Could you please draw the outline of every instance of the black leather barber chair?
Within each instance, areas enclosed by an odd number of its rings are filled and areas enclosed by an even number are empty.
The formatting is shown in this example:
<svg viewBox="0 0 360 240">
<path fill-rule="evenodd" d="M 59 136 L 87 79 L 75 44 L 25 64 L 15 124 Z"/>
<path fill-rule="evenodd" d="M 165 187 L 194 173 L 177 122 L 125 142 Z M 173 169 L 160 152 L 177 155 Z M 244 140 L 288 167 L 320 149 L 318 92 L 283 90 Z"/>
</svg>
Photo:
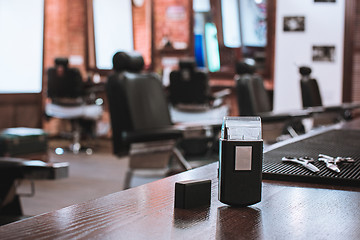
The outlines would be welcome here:
<svg viewBox="0 0 360 240">
<path fill-rule="evenodd" d="M 319 107 L 323 106 L 320 92 L 318 84 L 316 79 L 310 77 L 311 72 L 312 72 L 311 68 L 303 66 L 303 67 L 298 68 L 301 75 L 301 81 L 300 79 L 302 98 L 302 102 L 303 108 L 315 107 Z"/>
<path fill-rule="evenodd" d="M 330 124 L 338 122 L 344 120 L 348 120 L 352 118 L 352 110 L 360 107 L 360 103 L 346 103 L 338 105 L 330 106 L 323 106 L 322 95 L 318 83 L 316 79 L 311 77 L 312 68 L 305 66 L 299 67 L 299 71 L 301 75 L 300 83 L 301 87 L 302 99 L 303 108 L 313 113 L 315 123 L 314 124 L 315 126 L 319 125 Z"/>
<path fill-rule="evenodd" d="M 263 113 L 268 113 L 272 111 L 271 100 L 267 91 L 264 86 L 263 80 L 260 75 L 255 74 L 255 67 L 252 66 L 244 62 L 238 62 L 236 65 L 237 76 L 235 76 L 237 97 L 239 106 L 239 110 L 240 116 L 252 116 Z"/>
<path fill-rule="evenodd" d="M 80 72 L 77 68 L 70 68 L 68 65 L 68 59 L 64 58 L 55 58 L 55 67 L 48 68 L 47 75 L 48 76 L 47 83 L 47 91 L 48 97 L 51 101 L 45 105 L 45 112 L 47 116 L 62 119 L 66 119 L 71 121 L 72 130 L 71 134 L 73 141 L 70 147 L 73 153 L 77 153 L 81 150 L 81 146 L 80 142 L 82 133 L 86 132 L 89 136 L 93 134 L 96 122 L 102 115 L 102 106 L 87 103 L 84 90 L 84 86 Z M 86 152 L 91 154 L 92 150 L 89 147 Z"/>
<path fill-rule="evenodd" d="M 27 160 L 18 158 L 0 157 L 0 225 L 6 224 L 15 221 L 19 220 L 24 218 L 21 206 L 20 199 L 21 196 L 32 197 L 35 193 L 35 188 L 33 180 L 42 179 L 52 179 L 52 180 L 64 178 L 68 177 L 68 168 L 69 164 L 67 162 L 59 163 L 48 163 L 37 160 Z M 18 181 L 23 179 L 27 179 L 31 181 L 31 192 L 28 194 L 24 194 L 20 195 L 16 193 L 17 180 Z"/>
<path fill-rule="evenodd" d="M 113 150 L 115 155 L 122 156 L 128 155 L 130 160 L 129 167 L 125 183 L 125 188 L 130 187 L 130 182 L 134 172 L 137 169 L 168 169 L 170 156 L 174 156 L 182 170 L 187 170 L 192 168 L 182 155 L 176 145 L 179 139 L 183 138 L 183 131 L 177 128 L 173 125 L 171 120 L 166 97 L 159 76 L 154 73 L 145 73 L 141 72 L 144 65 L 144 61 L 141 55 L 135 52 L 131 53 L 119 52 L 113 56 L 113 68 L 114 72 L 109 76 L 106 85 L 106 90 L 109 103 L 112 131 Z"/>
<path fill-rule="evenodd" d="M 202 109 L 205 110 L 209 110 L 209 108 L 217 107 L 221 105 L 225 96 L 229 95 L 230 91 L 226 90 L 220 91 L 212 94 L 210 90 L 208 73 L 205 71 L 196 68 L 196 64 L 195 59 L 191 58 L 184 59 L 180 59 L 179 64 L 179 70 L 175 70 L 170 73 L 170 78 L 169 95 L 170 103 L 175 107 L 185 110 L 189 110 L 198 111 Z"/>
<path fill-rule="evenodd" d="M 75 68 L 70 68 L 68 65 L 68 58 L 55 58 L 55 67 L 49 68 L 47 72 L 48 80 L 48 85 L 47 91 L 48 97 L 52 99 L 52 102 L 56 104 L 69 105 L 77 105 L 82 103 L 83 99 L 84 91 L 82 78 L 79 70 Z"/>
<path fill-rule="evenodd" d="M 302 119 L 308 116 L 307 111 L 299 111 L 280 113 L 276 113 L 272 111 L 272 104 L 268 93 L 264 86 L 263 78 L 255 73 L 255 67 L 245 62 L 236 62 L 236 68 L 237 74 L 235 77 L 237 97 L 240 116 L 260 116 L 263 124 L 263 138 L 270 143 L 276 141 L 277 138 L 282 135 L 287 134 L 293 137 L 298 135 L 304 133 L 304 128 L 301 122 Z"/>
<path fill-rule="evenodd" d="M 197 68 L 196 65 L 195 59 L 191 58 L 184 58 L 179 60 L 179 69 L 175 70 L 170 73 L 170 84 L 168 90 L 170 105 L 170 112 L 172 121 L 176 123 L 193 122 L 202 122 L 206 119 L 213 121 L 222 122 L 223 117 L 228 115 L 229 111 L 229 107 L 224 98 L 230 94 L 230 90 L 226 89 L 212 93 L 210 88 L 208 72 Z M 210 156 L 218 144 L 216 139 L 214 143 L 214 137 L 218 139 L 217 134 L 220 130 L 220 125 L 214 132 L 212 126 L 206 131 L 209 133 L 205 136 L 198 136 L 184 139 L 181 143 L 181 147 L 185 150 L 187 156 L 196 156 L 205 155 Z"/>
</svg>

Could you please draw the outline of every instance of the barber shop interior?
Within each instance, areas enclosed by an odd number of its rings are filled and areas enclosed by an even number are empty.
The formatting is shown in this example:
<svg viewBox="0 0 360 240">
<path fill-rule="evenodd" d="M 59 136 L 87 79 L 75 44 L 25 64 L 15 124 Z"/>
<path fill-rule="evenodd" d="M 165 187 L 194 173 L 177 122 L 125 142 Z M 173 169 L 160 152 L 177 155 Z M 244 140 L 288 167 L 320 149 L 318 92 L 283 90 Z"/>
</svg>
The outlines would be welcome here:
<svg viewBox="0 0 360 240">
<path fill-rule="evenodd" d="M 353 0 L 27 0 L 0 0 L 0 239 L 360 239 L 360 2 Z"/>
</svg>

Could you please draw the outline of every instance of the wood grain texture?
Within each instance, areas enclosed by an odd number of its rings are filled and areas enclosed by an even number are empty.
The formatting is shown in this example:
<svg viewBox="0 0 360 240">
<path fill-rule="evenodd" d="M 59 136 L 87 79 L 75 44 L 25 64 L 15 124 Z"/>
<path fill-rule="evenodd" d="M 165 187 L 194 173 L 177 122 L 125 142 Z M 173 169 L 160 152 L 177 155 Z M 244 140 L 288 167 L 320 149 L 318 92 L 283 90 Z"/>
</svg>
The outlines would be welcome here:
<svg viewBox="0 0 360 240">
<path fill-rule="evenodd" d="M 6 225 L 0 227 L 0 239 L 132 239 L 281 239 L 360 239 L 360 186 L 354 187 L 264 180 L 262 187 L 262 202 L 251 206 L 240 208 L 232 208 L 218 201 L 218 183 L 217 179 L 218 163 L 214 163 L 209 165 L 195 169 L 145 185 L 111 194 L 104 197 Z M 174 209 L 174 198 L 175 182 L 187 180 L 207 180 L 212 180 L 211 202 L 210 206 L 188 210 L 182 209 Z M 358 129 L 360 121 L 355 120 L 340 127 L 348 129 Z"/>
<path fill-rule="evenodd" d="M 71 206 L 66 208 L 0 227 L 0 239 L 306 239 L 359 239 L 360 235 L 360 188 L 337 187 L 307 184 L 267 181 L 263 182 L 263 197 L 261 202 L 252 206 L 243 208 L 232 208 L 219 202 L 217 198 L 217 162 L 209 165 L 135 188 L 119 192 L 88 202 Z M 212 179 L 212 201 L 209 207 L 199 208 L 190 210 L 174 209 L 174 190 L 175 182 L 189 179 Z"/>
</svg>

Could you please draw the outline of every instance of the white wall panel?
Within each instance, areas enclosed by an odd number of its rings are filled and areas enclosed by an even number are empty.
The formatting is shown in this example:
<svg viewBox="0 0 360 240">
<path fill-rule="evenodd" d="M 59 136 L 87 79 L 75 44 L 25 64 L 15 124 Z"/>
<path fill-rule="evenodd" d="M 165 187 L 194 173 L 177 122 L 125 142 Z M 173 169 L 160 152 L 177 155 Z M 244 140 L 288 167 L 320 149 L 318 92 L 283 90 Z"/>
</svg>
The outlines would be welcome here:
<svg viewBox="0 0 360 240">
<path fill-rule="evenodd" d="M 335 105 L 341 103 L 342 95 L 343 52 L 344 28 L 345 0 L 338 0 L 334 3 L 315 3 L 314 0 L 277 0 L 275 54 L 274 98 L 274 110 L 279 111 L 283 111 L 297 109 L 301 109 L 302 105 L 300 83 L 300 75 L 298 69 L 298 65 L 306 65 L 311 67 L 313 71 L 312 76 L 318 80 L 319 86 L 321 92 L 324 105 Z M 332 62 L 312 60 L 312 45 L 331 45 L 335 46 L 335 60 Z M 283 20 L 284 16 L 305 16 L 305 31 L 301 32 L 283 32 Z"/>
</svg>

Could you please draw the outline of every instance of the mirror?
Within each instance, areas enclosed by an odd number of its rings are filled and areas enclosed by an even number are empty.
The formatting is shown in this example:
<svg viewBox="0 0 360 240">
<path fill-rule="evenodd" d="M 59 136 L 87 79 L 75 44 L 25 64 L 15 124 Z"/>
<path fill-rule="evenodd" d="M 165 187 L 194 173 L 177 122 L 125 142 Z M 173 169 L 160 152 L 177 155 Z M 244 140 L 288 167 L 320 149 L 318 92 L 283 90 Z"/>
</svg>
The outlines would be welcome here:
<svg viewBox="0 0 360 240">
<path fill-rule="evenodd" d="M 88 52 L 89 50 L 88 68 L 94 70 L 108 70 L 112 69 L 112 56 L 118 51 L 134 51 L 132 4 L 130 0 L 115 1 L 113 0 L 87 0 L 88 16 Z"/>
<path fill-rule="evenodd" d="M 43 30 L 44 22 L 44 3 L 42 0 L 30 1 L 23 0 L 14 2 L 12 1 L 0 0 L 0 30 L 1 34 L 0 43 L 0 70 L 1 74 L 0 83 L 0 94 L 27 93 L 40 93 L 42 89 L 43 57 L 43 42 L 44 34 Z M 24 65 L 23 58 L 29 59 Z M 21 71 L 19 71 L 19 64 L 21 67 Z"/>
<path fill-rule="evenodd" d="M 269 4 L 270 0 L 193 0 L 194 24 L 194 53 L 198 66 L 207 68 L 213 76 L 217 76 L 222 77 L 228 75 L 230 76 L 234 74 L 234 65 L 239 59 L 250 58 L 255 60 L 258 72 L 266 78 L 272 79 L 268 57 L 272 58 L 269 52 L 272 42 L 268 38 L 269 25 L 267 22 L 269 19 Z M 212 26 L 211 34 L 206 26 Z M 217 37 L 210 36 L 217 31 Z M 214 68 L 214 61 L 219 65 Z M 211 44 L 207 43 L 210 41 L 214 42 Z M 217 58 L 213 56 L 219 56 L 219 61 Z"/>
</svg>

